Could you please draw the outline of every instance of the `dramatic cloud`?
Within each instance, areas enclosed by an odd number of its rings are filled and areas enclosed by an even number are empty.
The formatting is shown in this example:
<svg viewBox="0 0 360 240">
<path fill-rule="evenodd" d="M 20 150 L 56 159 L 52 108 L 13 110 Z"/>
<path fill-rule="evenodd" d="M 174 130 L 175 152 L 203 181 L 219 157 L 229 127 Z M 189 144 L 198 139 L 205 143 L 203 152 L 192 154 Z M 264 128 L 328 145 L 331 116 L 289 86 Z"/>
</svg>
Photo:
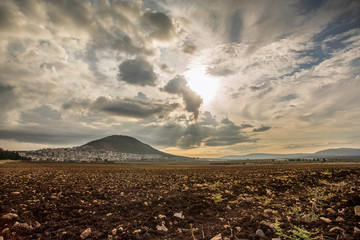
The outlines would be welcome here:
<svg viewBox="0 0 360 240">
<path fill-rule="evenodd" d="M 183 48 L 183 52 L 185 53 L 192 54 L 196 51 L 196 46 L 192 44 L 184 44 Z"/>
<path fill-rule="evenodd" d="M 131 98 L 116 98 L 100 97 L 93 101 L 89 99 L 75 99 L 64 104 L 63 107 L 65 109 L 74 109 L 95 111 L 99 111 L 107 113 L 113 116 L 117 116 L 137 118 L 143 119 L 152 116 L 157 116 L 162 117 L 167 115 L 178 107 L 178 104 L 174 103 L 172 104 L 159 102 L 145 98 L 141 95 L 139 95 L 143 97 Z"/>
<path fill-rule="evenodd" d="M 111 1 L 71 0 L 50 1 L 46 0 L 0 1 L 0 145 L 4 148 L 21 150 L 25 143 L 28 148 L 68 146 L 116 133 L 130 135 L 170 153 L 191 156 L 217 156 L 243 153 L 247 151 L 270 152 L 294 151 L 314 152 L 326 147 L 358 147 L 360 139 L 356 133 L 360 131 L 359 59 L 360 43 L 360 2 L 352 0 L 305 1 L 267 0 L 245 1 L 137 1 L 115 0 Z"/>
<path fill-rule="evenodd" d="M 175 36 L 175 29 L 172 22 L 171 18 L 162 12 L 152 11 L 149 10 L 144 13 L 140 20 L 142 25 L 149 36 L 151 38 L 164 41 L 167 41 L 171 39 Z"/>
<path fill-rule="evenodd" d="M 258 128 L 254 128 L 253 131 L 254 132 L 262 132 L 270 130 L 272 128 L 269 126 L 262 126 Z"/>
<path fill-rule="evenodd" d="M 147 86 L 145 85 L 155 86 L 156 81 L 157 77 L 153 70 L 153 68 L 149 63 L 142 59 L 136 59 L 132 60 L 127 60 L 123 62 L 119 65 L 119 72 L 118 79 L 126 82 L 130 84 L 134 85 Z"/>
<path fill-rule="evenodd" d="M 186 80 L 183 76 L 179 75 L 172 79 L 171 79 L 163 89 L 166 92 L 179 95 L 183 98 L 185 105 L 185 109 L 190 112 L 194 114 L 194 118 L 197 119 L 199 115 L 199 108 L 203 101 L 200 96 L 190 89 Z"/>
<path fill-rule="evenodd" d="M 235 124 L 227 118 L 223 119 L 219 124 L 215 119 L 208 112 L 201 121 L 196 124 L 190 125 L 186 130 L 183 136 L 178 140 L 177 145 L 181 148 L 194 148 L 198 147 L 202 145 L 207 146 L 227 146 L 242 143 L 256 142 L 258 140 L 249 137 L 245 133 L 240 131 L 245 127 L 243 126 L 239 126 Z"/>
</svg>

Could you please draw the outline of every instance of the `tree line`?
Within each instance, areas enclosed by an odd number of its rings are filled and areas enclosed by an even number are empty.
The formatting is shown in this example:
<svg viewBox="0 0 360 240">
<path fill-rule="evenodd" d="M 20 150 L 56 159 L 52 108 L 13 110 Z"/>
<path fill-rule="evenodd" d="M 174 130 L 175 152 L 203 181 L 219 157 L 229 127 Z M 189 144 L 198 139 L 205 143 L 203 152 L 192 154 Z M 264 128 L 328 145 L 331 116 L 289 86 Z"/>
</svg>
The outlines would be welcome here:
<svg viewBox="0 0 360 240">
<path fill-rule="evenodd" d="M 20 156 L 18 152 L 5 150 L 1 148 L 0 149 L 0 160 L 6 159 L 17 160 L 30 160 L 30 158 L 26 157 L 24 157 Z"/>
</svg>

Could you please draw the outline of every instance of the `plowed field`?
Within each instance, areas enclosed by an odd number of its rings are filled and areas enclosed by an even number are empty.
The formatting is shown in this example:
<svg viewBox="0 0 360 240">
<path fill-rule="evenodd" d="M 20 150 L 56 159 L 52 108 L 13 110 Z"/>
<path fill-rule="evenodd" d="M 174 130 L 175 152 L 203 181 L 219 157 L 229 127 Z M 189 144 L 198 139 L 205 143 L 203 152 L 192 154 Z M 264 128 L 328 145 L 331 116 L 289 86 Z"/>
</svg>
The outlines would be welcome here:
<svg viewBox="0 0 360 240">
<path fill-rule="evenodd" d="M 313 164 L 289 165 L 291 164 L 224 166 L 194 165 L 184 166 L 166 165 L 106 165 L 42 163 L 9 163 L 0 165 L 0 235 L 5 239 L 210 239 L 273 239 L 360 239 L 360 165 Z"/>
</svg>

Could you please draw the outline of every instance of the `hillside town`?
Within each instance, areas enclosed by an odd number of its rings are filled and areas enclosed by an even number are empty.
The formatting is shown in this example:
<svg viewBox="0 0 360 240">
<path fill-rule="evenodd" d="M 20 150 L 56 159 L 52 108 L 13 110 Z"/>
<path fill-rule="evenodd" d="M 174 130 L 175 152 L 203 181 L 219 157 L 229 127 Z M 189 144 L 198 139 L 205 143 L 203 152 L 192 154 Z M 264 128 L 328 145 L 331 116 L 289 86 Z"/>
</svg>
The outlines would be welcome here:
<svg viewBox="0 0 360 240">
<path fill-rule="evenodd" d="M 32 151 L 28 151 L 20 152 L 20 156 L 29 158 L 33 161 L 42 161 L 65 162 L 110 162 L 133 161 L 144 161 L 149 160 L 153 161 L 164 160 L 168 158 L 162 155 L 154 154 L 141 154 L 127 153 L 111 151 L 96 149 L 91 147 L 85 146 L 81 147 L 63 148 L 49 148 Z"/>
</svg>

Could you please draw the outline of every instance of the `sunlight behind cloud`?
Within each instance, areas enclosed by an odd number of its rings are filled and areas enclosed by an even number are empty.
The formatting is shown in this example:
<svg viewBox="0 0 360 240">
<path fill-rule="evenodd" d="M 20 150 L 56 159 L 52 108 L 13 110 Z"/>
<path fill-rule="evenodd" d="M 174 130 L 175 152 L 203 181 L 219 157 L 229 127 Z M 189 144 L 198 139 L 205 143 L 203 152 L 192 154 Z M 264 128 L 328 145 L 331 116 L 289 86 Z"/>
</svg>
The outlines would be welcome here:
<svg viewBox="0 0 360 240">
<path fill-rule="evenodd" d="M 199 66 L 192 66 L 189 70 L 184 73 L 185 76 L 188 81 L 189 87 L 198 94 L 200 95 L 203 100 L 204 104 L 207 104 L 211 102 L 214 98 L 217 92 L 219 83 L 219 80 L 213 77 L 212 77 L 206 73 L 206 67 L 201 65 Z"/>
</svg>

